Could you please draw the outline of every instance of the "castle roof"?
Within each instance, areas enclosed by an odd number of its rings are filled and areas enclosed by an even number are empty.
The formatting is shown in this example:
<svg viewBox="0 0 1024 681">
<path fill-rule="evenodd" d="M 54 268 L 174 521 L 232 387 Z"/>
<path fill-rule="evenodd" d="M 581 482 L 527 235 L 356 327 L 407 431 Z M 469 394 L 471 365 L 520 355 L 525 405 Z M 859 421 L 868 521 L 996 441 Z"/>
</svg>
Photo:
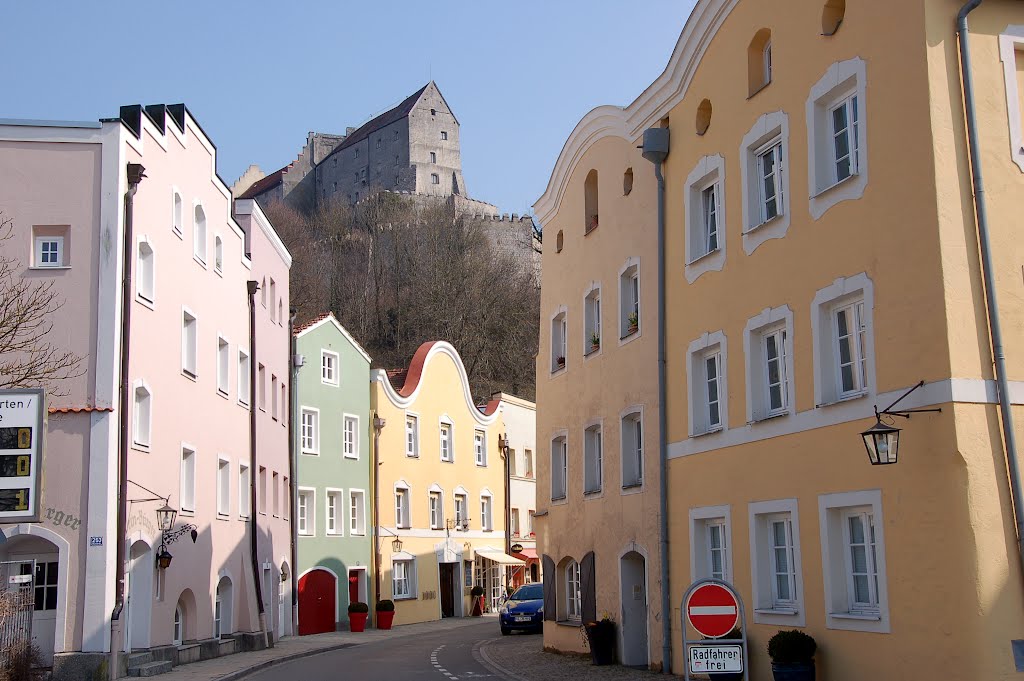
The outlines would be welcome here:
<svg viewBox="0 0 1024 681">
<path fill-rule="evenodd" d="M 328 155 L 329 157 L 340 151 L 366 139 L 373 133 L 407 117 L 430 84 L 428 83 L 422 87 L 404 100 L 397 106 L 372 119 L 347 136 L 341 144 Z"/>
<path fill-rule="evenodd" d="M 260 195 L 282 183 L 283 173 L 290 166 L 286 166 L 278 170 L 257 181 L 239 196 L 238 199 L 255 199 Z"/>
</svg>

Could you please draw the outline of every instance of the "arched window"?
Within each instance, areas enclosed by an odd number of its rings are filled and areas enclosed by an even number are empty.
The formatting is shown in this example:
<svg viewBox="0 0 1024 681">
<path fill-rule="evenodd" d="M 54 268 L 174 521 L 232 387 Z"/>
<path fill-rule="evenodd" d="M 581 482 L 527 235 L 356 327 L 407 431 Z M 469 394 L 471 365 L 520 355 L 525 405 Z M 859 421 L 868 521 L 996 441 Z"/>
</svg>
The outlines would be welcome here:
<svg viewBox="0 0 1024 681">
<path fill-rule="evenodd" d="M 137 288 L 137 296 L 144 301 L 149 303 L 153 303 L 155 299 L 155 254 L 152 246 L 149 241 L 140 239 L 138 247 L 138 260 L 137 269 L 138 273 Z"/>
<path fill-rule="evenodd" d="M 827 0 L 824 6 L 822 14 L 822 35 L 827 36 L 834 35 L 838 30 L 845 16 L 845 8 L 846 4 L 845 0 Z"/>
<path fill-rule="evenodd" d="M 712 116 L 712 105 L 709 99 L 703 99 L 698 107 L 696 117 L 696 131 L 698 135 L 704 135 L 709 128 Z"/>
<path fill-rule="evenodd" d="M 173 192 L 172 230 L 180 236 L 182 232 L 182 200 L 180 194 Z"/>
<path fill-rule="evenodd" d="M 560 253 L 563 248 L 563 241 L 564 239 L 562 230 L 558 230 L 556 237 L 556 252 Z"/>
<path fill-rule="evenodd" d="M 623 195 L 627 196 L 631 193 L 633 186 L 633 169 L 630 167 L 625 171 L 623 181 Z"/>
<path fill-rule="evenodd" d="M 591 170 L 586 178 L 584 187 L 585 209 L 585 234 L 598 227 L 598 174 L 596 170 Z"/>
<path fill-rule="evenodd" d="M 771 29 L 763 28 L 755 34 L 748 47 L 748 96 L 752 96 L 769 84 L 772 78 L 772 52 Z"/>
<path fill-rule="evenodd" d="M 194 212 L 194 255 L 202 264 L 206 265 L 207 251 L 207 229 L 205 213 L 201 205 L 196 205 Z"/>
<path fill-rule="evenodd" d="M 222 272 L 223 268 L 223 240 L 218 234 L 215 238 L 215 268 L 217 272 Z"/>
<path fill-rule="evenodd" d="M 173 623 L 173 644 L 177 646 L 181 645 L 184 639 L 185 631 L 185 620 L 182 606 L 179 602 L 175 609 Z"/>
<path fill-rule="evenodd" d="M 570 557 L 563 559 L 558 568 L 560 586 L 557 606 L 558 612 L 558 619 L 563 621 L 580 622 L 582 614 L 581 609 L 580 568 L 579 563 Z"/>
</svg>

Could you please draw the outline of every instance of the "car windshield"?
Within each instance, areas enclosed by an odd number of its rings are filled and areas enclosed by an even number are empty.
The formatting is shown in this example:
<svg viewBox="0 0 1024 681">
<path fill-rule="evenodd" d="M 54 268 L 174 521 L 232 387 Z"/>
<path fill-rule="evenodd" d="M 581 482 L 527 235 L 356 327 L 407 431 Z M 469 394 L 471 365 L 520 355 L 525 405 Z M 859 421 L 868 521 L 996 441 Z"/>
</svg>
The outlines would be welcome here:
<svg viewBox="0 0 1024 681">
<path fill-rule="evenodd" d="M 525 585 L 516 590 L 511 597 L 512 600 L 522 601 L 529 600 L 539 600 L 543 599 L 543 588 L 541 584 L 537 583 Z"/>
</svg>

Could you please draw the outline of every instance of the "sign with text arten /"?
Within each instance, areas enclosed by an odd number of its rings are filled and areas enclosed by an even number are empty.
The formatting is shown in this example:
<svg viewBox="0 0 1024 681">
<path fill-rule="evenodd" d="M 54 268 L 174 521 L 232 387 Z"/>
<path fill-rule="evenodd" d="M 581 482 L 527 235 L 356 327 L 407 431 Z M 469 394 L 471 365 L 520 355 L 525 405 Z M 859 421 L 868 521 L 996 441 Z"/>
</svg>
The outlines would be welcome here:
<svg viewBox="0 0 1024 681">
<path fill-rule="evenodd" d="M 0 390 L 0 522 L 38 521 L 46 420 L 45 393 L 40 389 L 19 389 L 15 390 Z"/>
</svg>

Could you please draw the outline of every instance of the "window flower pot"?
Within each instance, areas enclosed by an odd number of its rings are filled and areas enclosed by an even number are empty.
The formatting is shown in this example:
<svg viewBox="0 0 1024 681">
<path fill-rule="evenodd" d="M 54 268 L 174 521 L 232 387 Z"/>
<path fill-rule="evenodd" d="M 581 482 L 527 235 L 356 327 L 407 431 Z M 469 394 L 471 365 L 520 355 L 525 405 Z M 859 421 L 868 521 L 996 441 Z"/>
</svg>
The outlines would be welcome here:
<svg viewBox="0 0 1024 681">
<path fill-rule="evenodd" d="M 638 332 L 638 324 L 631 324 L 628 328 L 627 335 L 632 335 Z"/>
<path fill-rule="evenodd" d="M 349 623 L 351 632 L 364 632 L 366 623 L 368 616 L 368 612 L 349 612 Z"/>
<path fill-rule="evenodd" d="M 606 619 L 595 622 L 588 622 L 584 626 L 591 654 L 593 665 L 609 665 L 615 663 L 616 641 L 616 629 L 614 621 Z"/>
<path fill-rule="evenodd" d="M 556 359 L 556 364 L 558 368 L 564 368 L 565 364 L 566 361 L 564 357 L 560 357 Z"/>
</svg>

